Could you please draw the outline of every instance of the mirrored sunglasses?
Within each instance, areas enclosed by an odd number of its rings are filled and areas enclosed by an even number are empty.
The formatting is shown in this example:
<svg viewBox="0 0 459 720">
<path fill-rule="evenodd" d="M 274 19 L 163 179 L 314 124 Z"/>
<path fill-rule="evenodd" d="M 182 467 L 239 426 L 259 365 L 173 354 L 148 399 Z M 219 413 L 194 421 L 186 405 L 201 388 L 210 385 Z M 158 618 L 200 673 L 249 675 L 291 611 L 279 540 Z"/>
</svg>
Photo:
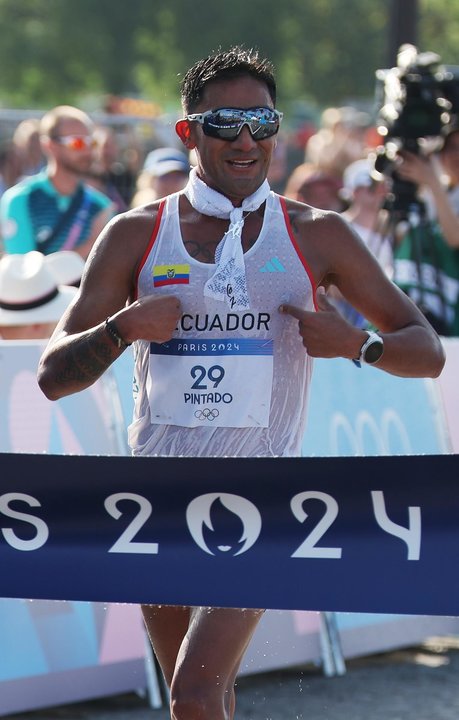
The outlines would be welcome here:
<svg viewBox="0 0 459 720">
<path fill-rule="evenodd" d="M 94 148 L 97 143 L 93 136 L 79 135 L 66 135 L 68 136 L 54 137 L 53 139 L 54 141 L 70 150 L 79 151 L 86 150 Z"/>
<path fill-rule="evenodd" d="M 187 120 L 194 121 L 201 124 L 205 135 L 231 142 L 235 140 L 244 126 L 248 127 L 252 137 L 256 140 L 261 140 L 271 137 L 278 132 L 283 113 L 269 107 L 257 107 L 248 109 L 230 108 L 221 108 L 207 111 L 203 113 L 190 114 L 186 116 Z"/>
</svg>

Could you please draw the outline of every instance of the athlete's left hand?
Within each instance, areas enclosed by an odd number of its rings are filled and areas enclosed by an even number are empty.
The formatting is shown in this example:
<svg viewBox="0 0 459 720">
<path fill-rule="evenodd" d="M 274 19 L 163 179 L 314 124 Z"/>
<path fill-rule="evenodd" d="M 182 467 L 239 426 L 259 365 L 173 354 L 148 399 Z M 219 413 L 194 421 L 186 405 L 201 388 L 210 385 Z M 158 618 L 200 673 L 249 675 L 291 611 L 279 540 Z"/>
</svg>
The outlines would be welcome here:
<svg viewBox="0 0 459 720">
<path fill-rule="evenodd" d="M 306 311 L 289 304 L 280 305 L 279 311 L 298 320 L 299 333 L 304 346 L 311 357 L 320 357 L 324 358 L 343 357 L 351 359 L 358 355 L 358 350 L 364 342 L 366 336 L 364 332 L 354 327 L 347 322 L 328 299 L 324 287 L 318 286 L 316 293 L 317 311 Z"/>
</svg>

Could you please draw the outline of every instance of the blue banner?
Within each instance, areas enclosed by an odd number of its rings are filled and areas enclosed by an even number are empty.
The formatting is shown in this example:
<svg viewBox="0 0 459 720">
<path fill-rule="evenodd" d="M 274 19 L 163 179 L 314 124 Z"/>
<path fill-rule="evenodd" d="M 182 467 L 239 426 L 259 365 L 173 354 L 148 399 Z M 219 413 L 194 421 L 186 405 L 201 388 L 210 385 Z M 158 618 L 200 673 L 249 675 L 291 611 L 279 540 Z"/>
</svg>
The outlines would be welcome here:
<svg viewBox="0 0 459 720">
<path fill-rule="evenodd" d="M 459 485 L 456 479 L 459 463 L 457 455 L 340 458 L 218 459 L 100 457 L 0 454 L 0 597 L 189 605 L 440 615 L 459 615 L 458 573 L 459 547 Z"/>
</svg>

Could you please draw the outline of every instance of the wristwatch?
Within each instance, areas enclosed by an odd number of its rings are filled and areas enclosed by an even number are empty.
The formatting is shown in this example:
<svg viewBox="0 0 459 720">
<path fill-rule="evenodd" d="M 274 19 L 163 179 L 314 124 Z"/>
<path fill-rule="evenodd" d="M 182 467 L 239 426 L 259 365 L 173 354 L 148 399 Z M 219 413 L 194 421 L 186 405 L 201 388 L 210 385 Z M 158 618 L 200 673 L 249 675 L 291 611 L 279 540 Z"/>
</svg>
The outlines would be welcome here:
<svg viewBox="0 0 459 720">
<path fill-rule="evenodd" d="M 368 336 L 366 340 L 361 347 L 358 359 L 356 360 L 356 364 L 363 362 L 367 364 L 375 364 L 381 357 L 383 355 L 384 347 L 383 339 L 376 333 L 371 331 L 366 331 Z"/>
</svg>

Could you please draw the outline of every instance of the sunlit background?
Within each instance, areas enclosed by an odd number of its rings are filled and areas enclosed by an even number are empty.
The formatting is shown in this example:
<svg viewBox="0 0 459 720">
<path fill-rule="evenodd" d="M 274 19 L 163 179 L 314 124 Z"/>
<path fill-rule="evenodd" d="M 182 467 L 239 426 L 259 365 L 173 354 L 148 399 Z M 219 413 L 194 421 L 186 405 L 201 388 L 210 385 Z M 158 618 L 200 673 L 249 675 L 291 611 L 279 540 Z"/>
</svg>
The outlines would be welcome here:
<svg viewBox="0 0 459 720">
<path fill-rule="evenodd" d="M 172 127 L 180 112 L 179 81 L 190 64 L 214 50 L 238 44 L 256 48 L 275 64 L 278 82 L 278 106 L 285 112 L 282 133 L 286 146 L 288 170 L 303 160 L 305 143 L 321 123 L 321 114 L 326 107 L 347 106 L 375 115 L 375 74 L 378 69 L 390 67 L 396 64 L 397 49 L 404 42 L 414 43 L 420 50 L 437 52 L 445 65 L 459 65 L 459 3 L 436 0 L 256 0 L 231 0 L 230 4 L 203 0 L 0 0 L 0 145 L 6 147 L 19 121 L 27 117 L 35 117 L 58 104 L 76 105 L 117 130 L 123 164 L 137 166 L 151 148 L 178 142 Z"/>
</svg>

